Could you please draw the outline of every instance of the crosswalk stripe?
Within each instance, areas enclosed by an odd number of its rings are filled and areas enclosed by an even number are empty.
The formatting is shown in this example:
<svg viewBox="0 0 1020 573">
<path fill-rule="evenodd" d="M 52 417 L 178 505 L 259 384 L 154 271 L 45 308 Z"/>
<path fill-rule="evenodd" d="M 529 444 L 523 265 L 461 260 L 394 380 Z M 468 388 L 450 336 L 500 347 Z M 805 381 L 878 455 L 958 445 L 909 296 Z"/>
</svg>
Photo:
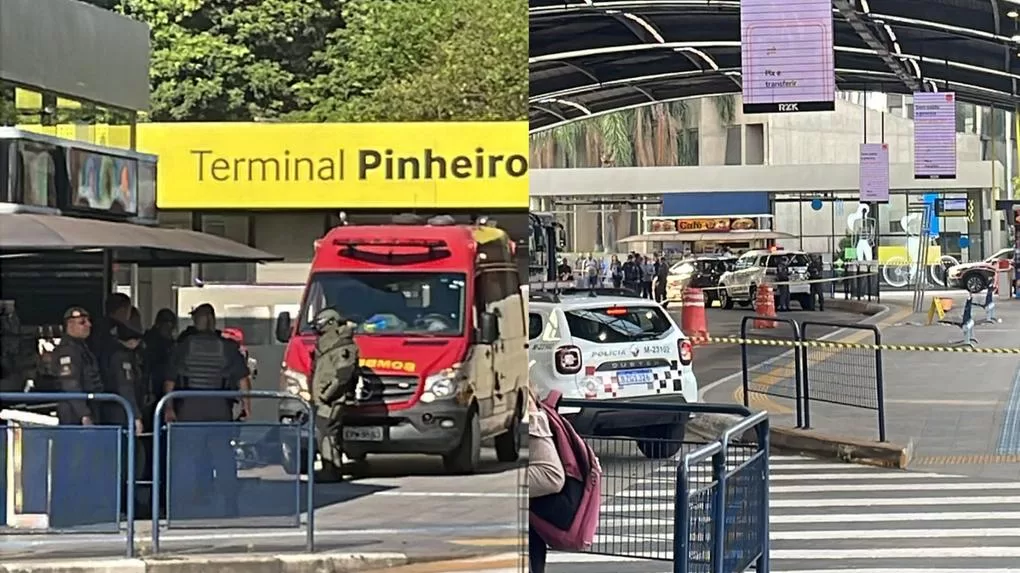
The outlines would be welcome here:
<svg viewBox="0 0 1020 573">
<path fill-rule="evenodd" d="M 783 541 L 850 540 L 878 539 L 969 538 L 1011 537 L 1020 536 L 1020 528 L 983 528 L 981 529 L 913 529 L 891 530 L 837 530 L 813 531 L 809 530 L 795 531 L 771 531 L 769 535 L 770 540 Z M 645 533 L 596 535 L 596 543 L 607 543 L 618 542 L 622 543 L 646 541 L 670 541 L 674 538 L 672 532 L 666 533 Z"/>
<path fill-rule="evenodd" d="M 918 479 L 918 474 L 910 472 L 898 472 L 894 473 L 888 473 L 866 474 L 858 473 L 842 474 L 830 473 L 796 474 L 788 473 L 770 474 L 770 482 L 785 481 L 840 481 L 901 480 Z M 934 473 L 924 475 L 924 479 L 959 479 L 959 475 Z M 642 479 L 631 483 L 636 484 L 660 484 L 667 483 L 667 478 L 664 476 L 657 479 Z"/>
<path fill-rule="evenodd" d="M 792 514 L 770 515 L 770 523 L 775 525 L 782 524 L 817 523 L 815 524 L 832 523 L 902 522 L 919 521 L 947 521 L 990 520 L 995 521 L 1020 520 L 1020 511 L 1016 512 L 944 512 L 922 513 L 875 513 L 841 514 Z"/>
<path fill-rule="evenodd" d="M 870 466 L 858 465 L 842 463 L 817 463 L 795 464 L 773 464 L 769 463 L 770 473 L 794 471 L 803 471 L 834 470 L 858 473 L 871 473 L 878 474 L 884 471 L 890 471 Z M 664 474 L 675 475 L 677 471 L 677 466 L 664 466 L 653 470 L 657 474 Z M 916 473 L 903 471 L 904 474 L 923 475 Z"/>
<path fill-rule="evenodd" d="M 770 500 L 769 504 L 770 508 L 825 507 L 910 506 L 965 505 L 995 505 L 1020 504 L 1020 496 L 995 496 L 979 497 L 970 496 L 966 497 L 951 497 L 917 498 L 904 497 L 894 498 L 853 498 L 849 499 L 833 498 L 821 498 Z"/>
<path fill-rule="evenodd" d="M 994 490 L 1020 490 L 1020 482 L 983 482 L 979 483 L 960 482 L 956 483 L 930 483 L 908 484 L 900 483 L 884 484 L 880 487 L 883 492 L 900 491 L 971 491 Z M 838 484 L 823 484 L 819 485 L 774 486 L 769 489 L 774 493 L 810 493 L 843 492 L 873 491 L 877 488 L 872 484 L 856 484 L 852 485 Z"/>
<path fill-rule="evenodd" d="M 884 484 L 880 487 L 883 492 L 902 491 L 979 491 L 1020 490 L 1020 482 L 1009 482 L 973 483 L 963 482 L 961 483 L 934 483 L 906 484 L 900 483 Z M 770 492 L 774 494 L 860 492 L 874 491 L 877 487 L 873 484 L 823 484 L 819 485 L 770 485 Z M 650 489 L 629 489 L 616 493 L 617 497 L 634 497 L 667 498 L 675 494 L 675 490 L 671 488 L 652 488 Z"/>
<path fill-rule="evenodd" d="M 772 549 L 770 553 L 770 558 L 773 562 L 779 560 L 834 560 L 857 559 L 914 559 L 921 558 L 925 559 L 944 558 L 1001 558 L 1020 557 L 1020 547 L 919 547 L 916 548 L 825 549 L 793 550 Z"/>
</svg>

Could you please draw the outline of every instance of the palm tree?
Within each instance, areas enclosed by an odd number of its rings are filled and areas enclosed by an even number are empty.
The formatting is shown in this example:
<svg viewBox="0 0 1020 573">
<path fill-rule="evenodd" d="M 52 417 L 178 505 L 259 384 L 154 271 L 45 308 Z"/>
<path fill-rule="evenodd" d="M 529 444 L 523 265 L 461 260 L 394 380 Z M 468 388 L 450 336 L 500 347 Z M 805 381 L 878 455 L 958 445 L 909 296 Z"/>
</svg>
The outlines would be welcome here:
<svg viewBox="0 0 1020 573">
<path fill-rule="evenodd" d="M 697 101 L 680 100 L 672 102 L 624 110 L 597 117 L 575 121 L 531 136 L 531 165 L 536 168 L 561 168 L 687 166 L 699 164 L 697 112 L 701 107 Z M 610 217 L 614 232 L 607 242 L 613 244 L 617 238 L 635 232 L 627 204 L 620 203 Z M 720 124 L 727 125 L 733 122 L 736 112 L 736 98 L 730 94 L 714 98 Z M 605 236 L 600 228 L 597 236 Z"/>
</svg>

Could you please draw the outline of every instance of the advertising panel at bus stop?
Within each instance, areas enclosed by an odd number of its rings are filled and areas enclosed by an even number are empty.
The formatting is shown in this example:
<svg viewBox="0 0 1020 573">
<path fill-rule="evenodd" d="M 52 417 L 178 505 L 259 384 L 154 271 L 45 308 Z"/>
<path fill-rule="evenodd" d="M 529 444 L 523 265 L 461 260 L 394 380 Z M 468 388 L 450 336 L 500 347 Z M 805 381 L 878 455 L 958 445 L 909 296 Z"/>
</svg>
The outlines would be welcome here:
<svg viewBox="0 0 1020 573">
<path fill-rule="evenodd" d="M 138 125 L 138 148 L 159 156 L 157 206 L 162 209 L 216 210 L 247 209 L 390 209 L 528 208 L 528 127 L 526 122 L 410 123 L 323 124 L 217 123 L 147 124 Z"/>
</svg>

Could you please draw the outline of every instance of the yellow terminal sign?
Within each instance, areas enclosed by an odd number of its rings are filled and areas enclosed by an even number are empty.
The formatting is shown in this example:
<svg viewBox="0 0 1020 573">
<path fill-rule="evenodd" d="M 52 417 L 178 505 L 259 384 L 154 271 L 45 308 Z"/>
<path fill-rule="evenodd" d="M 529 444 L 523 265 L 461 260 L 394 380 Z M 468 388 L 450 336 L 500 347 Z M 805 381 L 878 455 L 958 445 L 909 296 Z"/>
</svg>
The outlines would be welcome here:
<svg viewBox="0 0 1020 573">
<path fill-rule="evenodd" d="M 528 208 L 528 128 L 526 122 L 439 122 L 433 123 L 295 124 L 250 123 L 155 123 L 138 125 L 138 150 L 158 155 L 157 202 L 160 209 L 241 209 L 474 208 Z"/>
</svg>

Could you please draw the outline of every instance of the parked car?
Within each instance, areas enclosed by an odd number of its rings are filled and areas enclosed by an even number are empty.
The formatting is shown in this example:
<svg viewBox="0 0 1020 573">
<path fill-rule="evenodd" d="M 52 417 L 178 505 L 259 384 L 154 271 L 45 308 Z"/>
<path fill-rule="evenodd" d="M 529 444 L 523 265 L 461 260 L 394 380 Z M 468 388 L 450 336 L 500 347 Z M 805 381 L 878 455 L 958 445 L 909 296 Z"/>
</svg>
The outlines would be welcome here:
<svg viewBox="0 0 1020 573">
<path fill-rule="evenodd" d="M 1014 248 L 1007 248 L 999 251 L 982 261 L 958 264 L 949 268 L 947 272 L 947 283 L 950 288 L 961 288 L 973 293 L 983 292 L 992 283 L 1000 261 L 1008 261 L 1014 259 Z"/>
<path fill-rule="evenodd" d="M 731 254 L 701 255 L 685 259 L 673 265 L 670 269 L 667 279 L 667 302 L 676 301 L 681 301 L 683 289 L 688 287 L 705 289 L 705 307 L 711 306 L 713 302 L 719 298 L 719 280 L 723 274 L 734 269 L 737 257 Z"/>
<path fill-rule="evenodd" d="M 721 306 L 731 309 L 735 303 L 743 307 L 751 306 L 755 301 L 757 290 L 761 284 L 774 283 L 778 258 L 782 256 L 787 257 L 790 276 L 790 299 L 798 302 L 803 310 L 813 310 L 813 300 L 810 293 L 810 285 L 807 281 L 808 257 L 803 251 L 780 250 L 754 250 L 746 252 L 737 259 L 733 270 L 725 273 L 719 278 L 720 288 L 718 294 Z"/>
</svg>

